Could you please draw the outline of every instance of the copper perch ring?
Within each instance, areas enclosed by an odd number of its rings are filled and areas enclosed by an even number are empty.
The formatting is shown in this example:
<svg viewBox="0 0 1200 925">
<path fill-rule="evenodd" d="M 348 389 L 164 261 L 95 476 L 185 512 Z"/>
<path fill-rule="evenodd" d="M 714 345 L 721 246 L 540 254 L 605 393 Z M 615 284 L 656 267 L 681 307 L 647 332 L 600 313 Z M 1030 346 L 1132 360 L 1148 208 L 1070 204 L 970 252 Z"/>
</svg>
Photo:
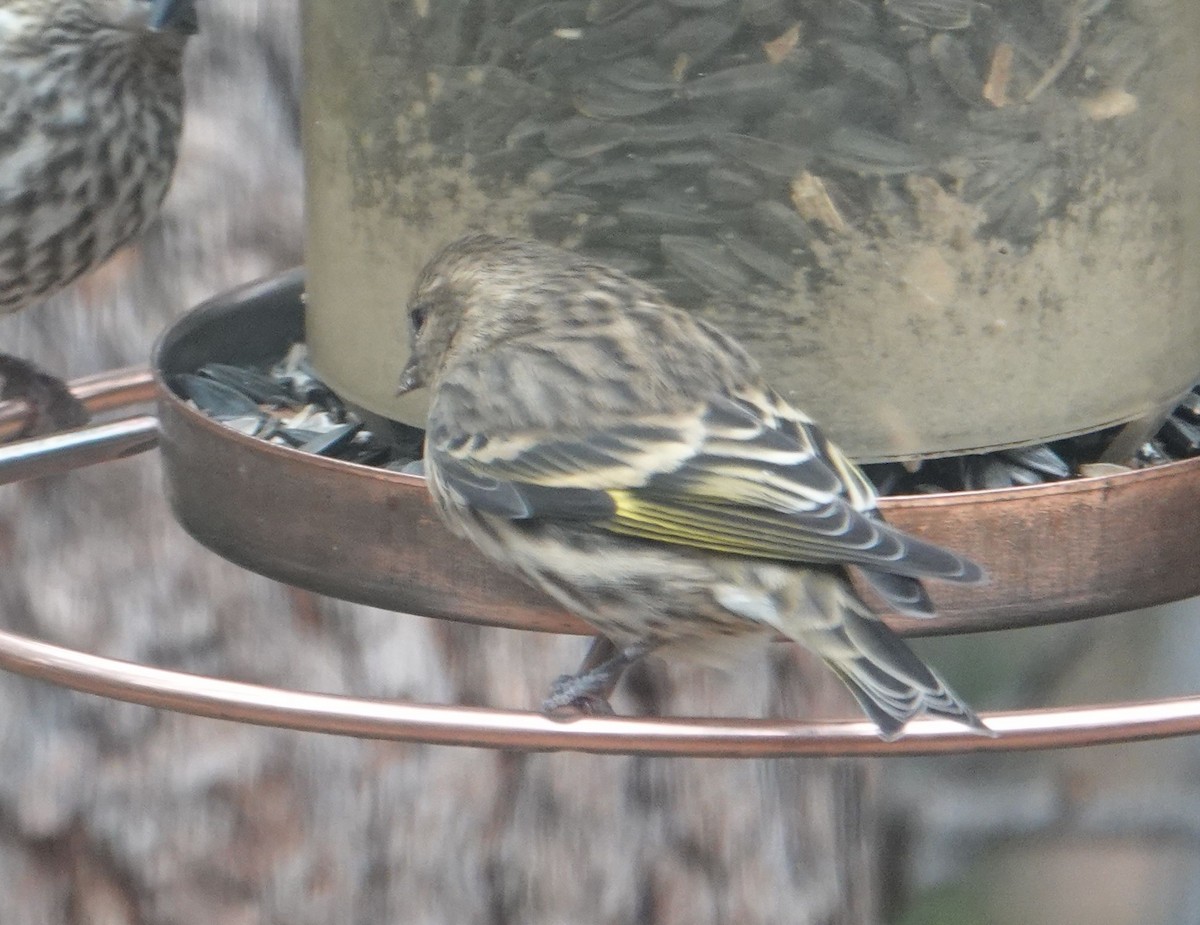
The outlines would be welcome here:
<svg viewBox="0 0 1200 925">
<path fill-rule="evenodd" d="M 562 722 L 532 712 L 409 703 L 296 691 L 165 670 L 84 653 L 0 631 L 0 668 L 94 695 L 212 718 L 336 735 L 501 749 L 756 758 L 792 756 L 887 756 L 1072 747 L 1200 734 L 1200 696 L 1108 705 L 987 714 L 984 719 L 997 734 L 993 739 L 974 735 L 945 720 L 915 719 L 899 741 L 883 743 L 865 721 L 591 717 Z M 139 415 L 69 433 L 0 446 L 0 484 L 78 468 L 144 451 L 164 437 L 162 383 L 146 370 L 124 370 L 73 383 L 73 390 L 94 410 L 113 411 L 146 402 L 158 392 L 160 416 Z M 1194 480 L 1200 460 L 1165 465 Z M 19 408 L 0 405 L 0 431 L 19 416 Z M 1049 618 L 1074 619 L 1078 613 L 1055 614 Z M 417 490 L 420 481 L 396 475 Z M 943 631 L 964 631 L 962 626 L 950 623 Z M 560 617 L 557 625 L 572 631 L 571 623 Z M 536 619 L 526 628 L 548 628 Z"/>
</svg>

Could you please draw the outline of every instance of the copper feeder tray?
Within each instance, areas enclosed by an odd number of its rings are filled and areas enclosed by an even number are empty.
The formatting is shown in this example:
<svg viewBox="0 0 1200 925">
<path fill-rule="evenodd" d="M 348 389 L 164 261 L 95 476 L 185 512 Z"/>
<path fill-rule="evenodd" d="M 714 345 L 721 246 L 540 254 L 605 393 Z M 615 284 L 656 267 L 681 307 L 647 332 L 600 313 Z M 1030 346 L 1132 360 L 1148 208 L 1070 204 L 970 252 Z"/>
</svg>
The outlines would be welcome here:
<svg viewBox="0 0 1200 925">
<path fill-rule="evenodd" d="M 186 315 L 162 338 L 154 358 L 162 447 L 169 498 L 182 525 L 201 543 L 248 569 L 313 591 L 387 609 L 447 619 L 550 632 L 589 634 L 587 626 L 523 583 L 496 570 L 469 545 L 444 531 L 432 510 L 422 478 L 318 457 L 242 435 L 198 413 L 170 389 L 169 378 L 209 362 L 246 364 L 274 362 L 303 337 L 302 273 L 292 273 L 221 296 Z M 901 632 L 926 635 L 971 632 L 1066 621 L 1132 610 L 1200 594 L 1200 520 L 1194 513 L 1200 494 L 1200 457 L 1144 470 L 1023 488 L 889 498 L 880 505 L 890 522 L 973 558 L 987 569 L 991 580 L 984 586 L 930 585 L 940 615 L 934 620 L 891 620 Z"/>
<path fill-rule="evenodd" d="M 161 445 L 169 496 L 181 521 L 202 543 L 255 571 L 324 593 L 412 613 L 533 630 L 584 633 L 586 628 L 531 590 L 492 569 L 439 527 L 419 478 L 309 456 L 243 436 L 203 417 L 173 395 L 164 378 L 208 361 L 243 363 L 274 359 L 301 334 L 302 276 L 296 272 L 216 299 L 185 317 L 162 339 L 152 372 L 131 369 L 75 382 L 72 389 L 95 411 L 119 411 L 156 397 L 160 416 L 136 415 L 69 433 L 0 446 L 0 484 L 105 462 Z M 493 748 L 729 757 L 907 755 L 1085 746 L 1200 733 L 1200 696 L 1098 706 L 986 714 L 996 738 L 979 737 L 944 719 L 915 719 L 898 742 L 882 742 L 865 721 L 596 717 L 560 722 L 533 712 L 407 703 L 296 691 L 176 672 L 110 659 L 0 631 L 0 667 L 83 692 L 207 717 L 340 735 Z M 949 633 L 1047 623 L 1134 608 L 1200 594 L 1200 571 L 1186 567 L 1200 547 L 1200 528 L 1186 518 L 1200 492 L 1200 459 L 1142 471 L 1031 488 L 886 500 L 888 519 L 979 558 L 994 574 L 992 585 L 955 594 L 939 587 L 942 616 L 934 622 L 894 621 L 901 632 Z M 12 433 L 22 408 L 0 404 L 0 436 Z"/>
</svg>

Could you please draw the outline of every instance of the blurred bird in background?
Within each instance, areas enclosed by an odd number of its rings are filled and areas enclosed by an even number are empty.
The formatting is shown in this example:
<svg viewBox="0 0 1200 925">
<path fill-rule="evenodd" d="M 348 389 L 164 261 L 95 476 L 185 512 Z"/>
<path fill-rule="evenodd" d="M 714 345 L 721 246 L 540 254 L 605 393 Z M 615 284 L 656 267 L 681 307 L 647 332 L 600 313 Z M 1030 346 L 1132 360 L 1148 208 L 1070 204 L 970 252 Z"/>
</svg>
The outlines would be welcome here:
<svg viewBox="0 0 1200 925">
<path fill-rule="evenodd" d="M 652 651 L 719 662 L 780 632 L 818 653 L 846 685 L 885 738 L 896 737 L 911 718 L 923 713 L 946 717 L 987 733 L 979 719 L 855 593 L 845 567 L 854 565 L 891 608 L 912 616 L 931 616 L 932 605 L 920 582 L 924 578 L 973 583 L 984 576 L 975 563 L 887 526 L 876 511 L 874 490 L 862 473 L 804 416 L 771 390 L 744 349 L 717 328 L 665 303 L 660 292 L 616 270 L 541 244 L 473 234 L 450 245 L 421 273 L 408 307 L 412 354 L 402 376 L 401 393 L 424 385 L 432 389 L 424 467 L 438 511 L 451 529 L 476 543 L 488 556 L 524 576 L 602 633 L 578 674 L 558 679 L 544 709 L 606 711 L 608 696 L 626 667 Z"/>
<path fill-rule="evenodd" d="M 171 180 L 182 125 L 183 93 L 182 67 L 185 43 L 197 28 L 194 0 L 0 0 L 0 313 L 15 312 L 46 299 L 98 265 L 140 233 L 157 214 Z M 31 410 L 22 435 L 85 423 L 88 414 L 61 381 L 18 357 L 0 353 L 1 398 L 26 398 Z"/>
</svg>

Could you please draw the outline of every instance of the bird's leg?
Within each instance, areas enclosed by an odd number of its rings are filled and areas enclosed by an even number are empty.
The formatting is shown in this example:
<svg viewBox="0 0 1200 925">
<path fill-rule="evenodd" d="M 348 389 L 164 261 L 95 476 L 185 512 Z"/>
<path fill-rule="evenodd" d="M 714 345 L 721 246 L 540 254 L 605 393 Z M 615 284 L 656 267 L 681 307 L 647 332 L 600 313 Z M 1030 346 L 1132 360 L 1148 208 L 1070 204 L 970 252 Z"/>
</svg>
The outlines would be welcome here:
<svg viewBox="0 0 1200 925">
<path fill-rule="evenodd" d="M 89 422 L 90 416 L 83 404 L 71 394 L 65 382 L 41 370 L 32 363 L 11 355 L 0 353 L 0 377 L 3 381 L 0 391 L 0 399 L 8 400 L 23 399 L 29 407 L 29 413 L 18 435 L 18 439 L 81 426 Z"/>
<path fill-rule="evenodd" d="M 611 715 L 613 711 L 608 700 L 624 672 L 633 664 L 649 652 L 652 647 L 647 644 L 637 644 L 621 649 L 605 636 L 596 636 L 576 674 L 559 676 L 553 684 L 549 695 L 542 705 L 542 712 L 550 716 L 566 718 L 579 715 Z"/>
</svg>

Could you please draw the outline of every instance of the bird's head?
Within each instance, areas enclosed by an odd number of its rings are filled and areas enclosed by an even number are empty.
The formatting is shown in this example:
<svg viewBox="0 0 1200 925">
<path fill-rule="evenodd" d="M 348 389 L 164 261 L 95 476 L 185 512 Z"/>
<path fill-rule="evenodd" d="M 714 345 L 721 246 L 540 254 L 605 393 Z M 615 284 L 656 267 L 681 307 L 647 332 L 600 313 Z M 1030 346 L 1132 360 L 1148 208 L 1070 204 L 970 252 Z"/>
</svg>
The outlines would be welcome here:
<svg viewBox="0 0 1200 925">
<path fill-rule="evenodd" d="M 194 0 L 80 0 L 95 7 L 98 14 L 103 15 L 110 25 L 139 32 L 146 31 L 154 33 L 188 36 L 196 33 L 198 28 L 197 14 Z"/>
<path fill-rule="evenodd" d="M 472 355 L 507 337 L 514 336 L 538 323 L 537 312 L 540 300 L 530 297 L 548 277 L 547 271 L 553 268 L 556 252 L 539 244 L 485 234 L 471 234 L 450 244 L 425 266 L 418 278 L 407 307 L 410 347 L 410 356 L 399 381 L 398 396 L 433 383 L 444 368 L 456 358 Z"/>
<path fill-rule="evenodd" d="M 186 36 L 195 34 L 198 30 L 198 19 L 194 0 L 151 0 L 148 27 L 154 32 L 173 32 Z M 147 0 L 133 0 L 144 4 Z"/>
<path fill-rule="evenodd" d="M 155 34 L 185 38 L 197 32 L 198 27 L 195 0 L 0 0 L 0 20 L 7 18 L 12 27 L 41 28 L 64 38 L 73 35 L 87 37 L 102 31 L 141 34 Z"/>
</svg>

